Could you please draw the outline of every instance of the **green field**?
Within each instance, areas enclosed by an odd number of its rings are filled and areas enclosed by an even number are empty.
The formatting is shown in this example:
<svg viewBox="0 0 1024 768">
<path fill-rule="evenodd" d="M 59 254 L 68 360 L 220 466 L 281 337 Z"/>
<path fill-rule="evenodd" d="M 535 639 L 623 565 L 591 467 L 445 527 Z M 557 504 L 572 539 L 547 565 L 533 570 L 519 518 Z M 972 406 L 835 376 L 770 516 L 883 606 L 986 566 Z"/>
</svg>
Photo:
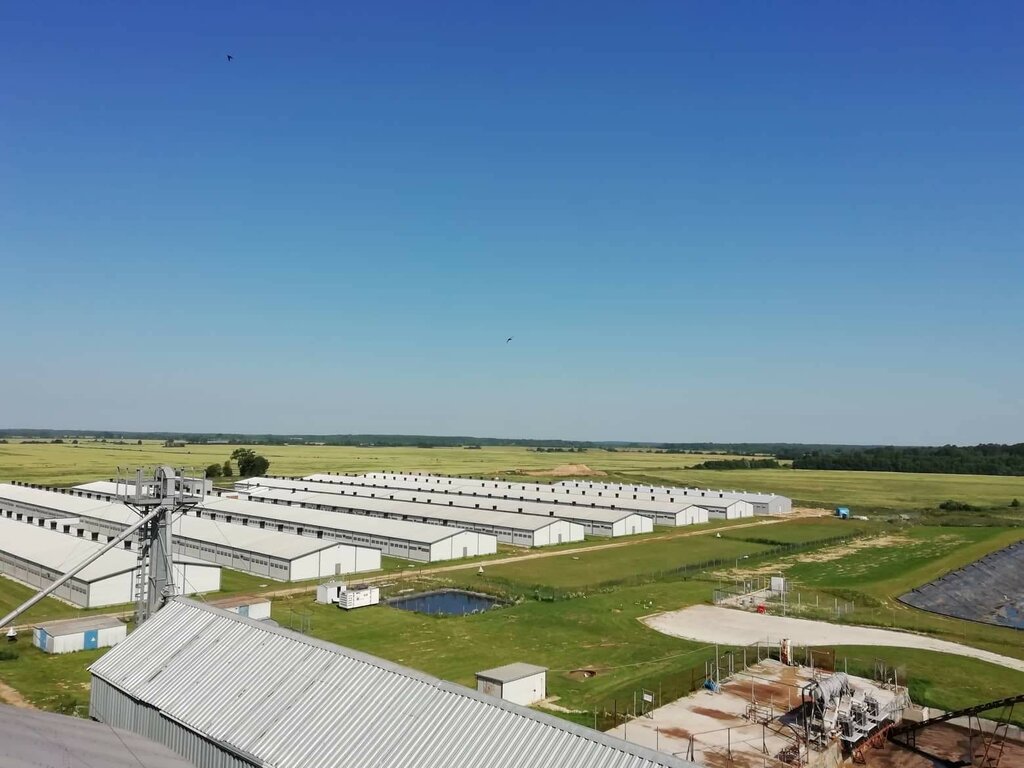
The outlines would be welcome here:
<svg viewBox="0 0 1024 768">
<path fill-rule="evenodd" d="M 692 667 L 702 665 L 709 649 L 656 633 L 637 621 L 639 616 L 708 601 L 721 576 L 784 571 L 809 602 L 853 601 L 853 612 L 837 620 L 910 629 L 1024 658 L 1020 632 L 949 619 L 909 608 L 894 600 L 901 593 L 1022 537 L 1024 530 L 1008 515 L 978 515 L 984 526 L 953 524 L 972 513 L 947 518 L 932 512 L 896 523 L 812 518 L 745 527 L 723 521 L 680 531 L 664 529 L 626 540 L 593 539 L 548 550 L 556 556 L 527 559 L 530 552 L 503 547 L 497 556 L 472 561 L 467 569 L 423 575 L 431 567 L 387 560 L 384 571 L 395 574 L 384 592 L 461 585 L 517 598 L 516 604 L 475 617 L 426 617 L 386 607 L 350 612 L 315 605 L 308 595 L 274 600 L 275 617 L 285 626 L 301 611 L 310 615 L 312 634 L 470 685 L 477 670 L 519 660 L 550 666 L 549 690 L 572 712 L 565 715 L 583 723 L 614 700 L 625 702 L 638 687 L 662 686 L 668 694 L 686 691 Z M 259 447 L 272 460 L 272 473 L 303 474 L 319 470 L 351 472 L 391 469 L 546 480 L 553 477 L 533 474 L 576 462 L 606 474 L 598 479 L 770 490 L 824 506 L 846 503 L 856 509 L 926 509 L 949 497 L 980 505 L 1003 505 L 1024 494 L 1024 478 L 775 470 L 714 472 L 685 469 L 707 456 L 595 450 L 580 454 L 538 453 L 519 448 L 437 448 Z M 29 445 L 0 444 L 0 479 L 66 484 L 111 476 L 111 467 L 161 463 L 201 467 L 230 455 L 231 446 L 195 446 L 168 450 L 155 443 L 122 446 L 98 443 Z M 916 700 L 942 707 L 981 700 L 993 692 L 1024 689 L 1024 675 L 976 661 L 901 649 L 836 649 L 850 664 L 870 665 L 877 656 L 905 667 Z M 100 652 L 52 658 L 33 650 L 20 642 L 20 658 L 0 662 L 0 678 L 46 708 L 68 710 L 84 702 L 85 666 Z M 222 595 L 265 592 L 290 586 L 224 570 Z M 28 621 L 80 615 L 76 609 L 48 599 L 28 616 Z M 24 600 L 30 590 L 3 581 L 0 610 Z M 585 680 L 570 673 L 592 668 L 597 675 Z M 491 560 L 511 556 L 517 561 L 490 565 Z"/>
<path fill-rule="evenodd" d="M 731 489 L 760 490 L 784 494 L 804 504 L 828 507 L 843 504 L 862 509 L 916 509 L 933 507 L 950 498 L 982 506 L 1006 507 L 1013 498 L 1024 499 L 1024 477 L 797 470 L 748 470 L 724 471 L 686 469 L 707 459 L 727 457 L 695 454 L 663 454 L 640 451 L 609 451 L 592 449 L 584 453 L 540 453 L 517 447 L 488 447 L 477 450 L 450 448 L 313 446 L 259 446 L 254 448 L 270 460 L 272 474 L 297 475 L 320 471 L 362 472 L 386 469 L 505 477 L 542 482 L 561 478 L 548 475 L 533 476 L 525 473 L 550 471 L 563 465 L 581 463 L 606 475 L 595 480 L 684 485 Z M 0 481 L 20 480 L 42 484 L 68 485 L 112 476 L 117 466 L 131 467 L 164 463 L 201 469 L 214 462 L 222 463 L 235 447 L 224 445 L 192 445 L 171 450 L 154 441 L 125 445 L 91 442 L 56 444 L 21 444 L 15 439 L 0 446 Z"/>
</svg>

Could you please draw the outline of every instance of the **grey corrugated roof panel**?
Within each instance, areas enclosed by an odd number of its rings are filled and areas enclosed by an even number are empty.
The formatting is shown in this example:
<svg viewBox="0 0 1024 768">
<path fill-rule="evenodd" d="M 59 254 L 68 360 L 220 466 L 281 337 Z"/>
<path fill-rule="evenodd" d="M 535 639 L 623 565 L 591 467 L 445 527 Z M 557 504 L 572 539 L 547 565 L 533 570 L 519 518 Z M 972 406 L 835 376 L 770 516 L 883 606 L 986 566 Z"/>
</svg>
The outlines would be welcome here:
<svg viewBox="0 0 1024 768">
<path fill-rule="evenodd" d="M 69 513 L 80 514 L 97 507 L 109 504 L 109 500 L 101 499 L 89 499 L 72 495 L 49 490 L 31 488 L 5 483 L 0 483 L 0 501 L 7 500 L 29 504 L 43 508 L 57 510 Z"/>
<path fill-rule="evenodd" d="M 195 768 L 194 764 L 179 756 L 167 748 L 133 733 L 90 720 L 0 704 L 0 768 L 141 768 Z"/>
<path fill-rule="evenodd" d="M 552 490 L 552 486 L 475 480 L 470 478 L 443 478 L 427 475 L 369 475 L 362 477 L 327 475 L 320 473 L 295 481 L 300 484 L 319 482 L 329 485 L 389 489 L 404 493 L 423 492 L 479 500 L 482 505 L 488 501 L 534 505 L 535 509 L 523 513 L 534 514 L 547 514 L 547 510 L 560 510 L 565 507 L 635 511 L 665 514 L 675 514 L 693 505 L 688 501 L 664 501 L 566 493 Z M 254 478 L 243 482 L 255 484 L 267 482 L 270 478 Z"/>
<path fill-rule="evenodd" d="M 695 764 L 641 747 L 575 724 L 524 708 L 365 654 L 177 597 L 135 632 L 92 665 L 93 675 L 192 729 L 277 768 L 305 768 L 309 766 L 359 766 L 367 768 L 536 768 L 543 765 L 570 768 L 696 768 Z"/>
<path fill-rule="evenodd" d="M 547 671 L 546 667 L 521 662 L 517 662 L 482 671 L 476 673 L 476 677 L 503 683 L 512 682 Z"/>
<path fill-rule="evenodd" d="M 38 565 L 60 573 L 66 572 L 103 547 L 103 543 L 77 537 L 23 522 L 0 518 L 0 551 L 5 551 Z M 115 547 L 77 573 L 75 578 L 82 582 L 92 582 L 135 569 L 137 565 L 137 554 Z M 173 555 L 174 563 L 185 563 L 211 567 L 220 567 L 186 555 Z"/>
<path fill-rule="evenodd" d="M 113 617 L 95 616 L 55 621 L 34 625 L 35 628 L 43 629 L 50 635 L 74 634 L 90 630 L 101 629 L 123 626 L 123 622 Z"/>
<path fill-rule="evenodd" d="M 423 543 L 435 543 L 452 537 L 465 531 L 459 528 L 328 511 L 254 501 L 226 498 L 208 497 L 198 506 L 202 509 L 253 518 L 271 519 L 301 525 L 343 530 Z"/>
<path fill-rule="evenodd" d="M 450 506 L 443 502 L 430 503 L 315 492 L 293 491 L 283 488 L 254 488 L 249 493 L 255 498 L 267 498 L 304 504 L 361 510 L 391 514 L 400 514 L 469 523 L 480 523 L 513 529 L 536 531 L 548 527 L 558 520 L 557 509 L 552 517 L 534 514 L 485 509 L 476 509 L 458 505 Z M 430 496 L 444 496 L 438 493 Z"/>
</svg>

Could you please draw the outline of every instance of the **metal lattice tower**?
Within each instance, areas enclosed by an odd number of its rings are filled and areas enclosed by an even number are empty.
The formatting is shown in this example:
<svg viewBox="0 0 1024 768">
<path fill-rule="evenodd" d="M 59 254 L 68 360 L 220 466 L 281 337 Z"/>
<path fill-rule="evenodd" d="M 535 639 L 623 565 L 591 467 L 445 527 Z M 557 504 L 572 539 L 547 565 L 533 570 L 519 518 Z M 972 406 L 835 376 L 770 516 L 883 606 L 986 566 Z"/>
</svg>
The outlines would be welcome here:
<svg viewBox="0 0 1024 768">
<path fill-rule="evenodd" d="M 119 467 L 117 479 L 117 498 L 143 517 L 149 517 L 137 530 L 138 556 L 134 587 L 134 596 L 136 604 L 136 620 L 139 625 L 155 613 L 178 591 L 175 586 L 172 544 L 172 526 L 175 518 L 200 501 L 205 492 L 205 479 L 187 475 L 184 470 L 162 465 L 149 472 L 142 468 L 123 472 Z"/>
</svg>

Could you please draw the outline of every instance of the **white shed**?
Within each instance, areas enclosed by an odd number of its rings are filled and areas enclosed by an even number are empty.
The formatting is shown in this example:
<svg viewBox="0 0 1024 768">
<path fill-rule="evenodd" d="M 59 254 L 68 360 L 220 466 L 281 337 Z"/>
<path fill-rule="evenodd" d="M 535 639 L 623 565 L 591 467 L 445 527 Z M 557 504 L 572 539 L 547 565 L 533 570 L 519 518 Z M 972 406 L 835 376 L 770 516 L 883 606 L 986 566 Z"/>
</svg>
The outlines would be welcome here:
<svg viewBox="0 0 1024 768">
<path fill-rule="evenodd" d="M 316 602 L 319 604 L 327 604 L 338 603 L 340 594 L 348 588 L 344 582 L 331 580 L 317 586 L 316 595 Z"/>
<path fill-rule="evenodd" d="M 233 613 L 256 620 L 266 620 L 271 618 L 271 601 L 265 598 L 253 597 L 234 597 L 211 601 L 210 604 Z"/>
<path fill-rule="evenodd" d="M 525 663 L 514 663 L 476 673 L 477 691 L 489 695 L 517 704 L 528 706 L 546 698 L 546 668 Z"/>
<path fill-rule="evenodd" d="M 111 617 L 97 616 L 51 622 L 34 626 L 33 631 L 33 644 L 45 653 L 58 654 L 108 647 L 115 645 L 127 636 L 127 627 L 123 622 Z"/>
</svg>

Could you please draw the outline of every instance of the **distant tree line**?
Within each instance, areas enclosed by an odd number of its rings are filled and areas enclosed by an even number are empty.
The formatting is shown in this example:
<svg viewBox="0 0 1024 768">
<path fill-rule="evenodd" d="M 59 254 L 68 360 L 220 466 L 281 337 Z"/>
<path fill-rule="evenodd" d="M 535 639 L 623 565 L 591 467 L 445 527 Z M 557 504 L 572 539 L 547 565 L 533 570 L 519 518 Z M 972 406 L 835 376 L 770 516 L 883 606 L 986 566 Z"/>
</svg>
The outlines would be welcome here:
<svg viewBox="0 0 1024 768">
<path fill-rule="evenodd" d="M 711 460 L 691 466 L 690 469 L 725 470 L 768 469 L 772 469 L 787 468 L 775 459 L 735 459 L 733 460 Z"/>
<path fill-rule="evenodd" d="M 879 447 L 853 451 L 815 451 L 793 458 L 794 469 L 809 469 L 898 472 L 1000 475 L 1024 476 L 1024 442 L 1012 445 L 982 444 L 971 446 L 913 447 Z"/>
<path fill-rule="evenodd" d="M 534 448 L 528 448 L 529 451 L 541 453 L 583 453 L 587 451 L 587 447 L 578 446 L 562 447 L 539 446 Z"/>
</svg>

